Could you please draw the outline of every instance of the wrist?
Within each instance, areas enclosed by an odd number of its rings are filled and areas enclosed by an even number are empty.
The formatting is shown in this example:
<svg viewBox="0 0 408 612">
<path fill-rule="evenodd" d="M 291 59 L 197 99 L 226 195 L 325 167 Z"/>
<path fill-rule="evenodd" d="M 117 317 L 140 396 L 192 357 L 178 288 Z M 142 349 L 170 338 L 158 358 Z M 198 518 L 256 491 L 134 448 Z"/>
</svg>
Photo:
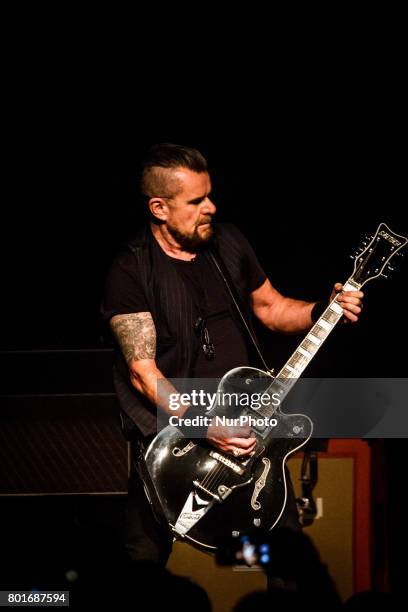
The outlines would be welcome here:
<svg viewBox="0 0 408 612">
<path fill-rule="evenodd" d="M 313 306 L 311 310 L 311 320 L 314 325 L 321 316 L 328 306 L 328 301 L 326 300 L 323 300 L 316 302 Z"/>
</svg>

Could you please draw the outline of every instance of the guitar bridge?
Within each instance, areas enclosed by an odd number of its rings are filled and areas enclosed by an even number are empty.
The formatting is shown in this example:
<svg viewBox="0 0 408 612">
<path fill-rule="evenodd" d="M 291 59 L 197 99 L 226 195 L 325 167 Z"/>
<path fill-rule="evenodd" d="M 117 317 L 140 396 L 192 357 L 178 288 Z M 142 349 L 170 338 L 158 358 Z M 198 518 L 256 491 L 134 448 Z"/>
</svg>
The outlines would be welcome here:
<svg viewBox="0 0 408 612">
<path fill-rule="evenodd" d="M 210 496 L 218 502 L 222 502 L 229 496 L 232 491 L 228 486 L 222 485 L 218 486 L 217 494 L 207 489 L 197 481 L 192 481 L 195 486 L 206 494 Z"/>
</svg>

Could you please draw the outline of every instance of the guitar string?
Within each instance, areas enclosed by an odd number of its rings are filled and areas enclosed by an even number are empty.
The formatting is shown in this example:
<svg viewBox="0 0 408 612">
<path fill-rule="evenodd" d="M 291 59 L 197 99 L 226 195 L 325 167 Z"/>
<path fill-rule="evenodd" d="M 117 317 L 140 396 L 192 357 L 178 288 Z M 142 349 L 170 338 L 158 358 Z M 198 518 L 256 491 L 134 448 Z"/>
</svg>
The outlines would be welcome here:
<svg viewBox="0 0 408 612">
<path fill-rule="evenodd" d="M 202 485 L 206 484 L 206 487 L 210 487 L 218 488 L 219 484 L 220 484 L 222 479 L 229 468 L 228 466 L 222 464 L 221 469 L 216 470 L 221 466 L 216 466 L 216 468 L 208 473 L 204 480 L 203 479 Z M 208 482 L 207 480 L 208 477 Z"/>
<path fill-rule="evenodd" d="M 225 474 L 227 470 L 228 466 L 222 465 L 216 465 L 207 473 L 202 482 L 201 485 L 208 489 L 213 488 L 217 488 Z M 277 407 L 269 405 L 270 406 L 262 406 L 254 413 L 263 417 L 271 417 L 276 411 Z M 304 355 L 299 355 L 298 359 L 301 364 L 305 359 Z M 267 390 L 270 391 L 273 387 L 274 381 L 272 381 Z"/>
<path fill-rule="evenodd" d="M 217 480 L 211 484 L 213 485 L 211 486 L 215 486 L 217 489 L 221 481 L 221 477 L 218 481 Z M 221 470 L 219 474 L 221 476 L 222 472 Z M 225 467 L 229 469 L 228 466 L 225 466 Z"/>
<path fill-rule="evenodd" d="M 224 464 L 219 464 L 219 463 L 213 467 L 207 474 L 203 480 L 201 484 L 202 484 L 202 486 L 210 487 L 217 478 L 223 472 L 226 467 Z"/>
<path fill-rule="evenodd" d="M 225 467 L 224 465 L 219 463 L 215 460 L 217 462 L 212 467 L 207 473 L 201 483 L 204 487 L 204 485 L 208 486 L 213 478 L 217 476 L 217 474 L 220 469 L 220 468 Z"/>
<path fill-rule="evenodd" d="M 207 486 L 211 479 L 215 474 L 217 470 L 221 467 L 219 463 L 216 463 L 207 473 L 201 483 L 204 487 L 205 484 Z"/>
<path fill-rule="evenodd" d="M 228 470 L 228 466 L 224 464 L 218 464 L 207 474 L 203 482 L 207 488 L 212 487 L 217 487 Z"/>
<path fill-rule="evenodd" d="M 211 481 L 211 486 L 216 488 L 216 490 L 224 477 L 228 472 L 228 466 L 224 465 L 222 465 L 222 469 L 217 472 L 219 473 L 215 473 L 214 476 L 212 483 Z"/>
<path fill-rule="evenodd" d="M 224 475 L 223 473 L 221 476 L 221 471 L 219 475 L 220 477 L 213 482 L 212 485 L 213 486 L 217 489 L 221 483 L 222 479 Z M 226 469 L 224 470 L 227 471 L 229 469 L 228 466 L 225 466 Z"/>
<path fill-rule="evenodd" d="M 202 484 L 208 486 L 212 485 L 220 479 L 227 466 L 223 465 L 224 466 L 216 466 L 210 470 L 203 480 Z M 269 407 L 262 407 L 257 414 L 261 414 L 263 416 L 271 416 L 268 409 Z M 341 317 L 335 317 L 335 321 L 331 322 L 333 328 L 335 327 Z M 299 365 L 308 365 L 309 359 L 306 364 L 302 364 L 302 358 L 298 356 L 299 358 Z M 322 340 L 324 341 L 329 334 L 327 332 Z M 312 353 L 311 358 L 315 355 Z M 337 298 L 333 301 L 337 302 Z M 276 411 L 272 410 L 272 414 Z M 302 370 L 304 369 L 302 366 Z"/>
<path fill-rule="evenodd" d="M 206 490 L 210 492 L 210 493 L 217 494 L 217 483 L 219 483 L 222 481 L 224 472 L 223 467 L 219 466 L 215 471 L 209 479 L 208 482 L 202 483 L 202 486 L 204 486 Z"/>
<path fill-rule="evenodd" d="M 221 465 L 216 465 L 207 473 L 201 484 L 206 488 L 216 490 L 225 474 L 229 466 Z M 257 410 L 256 414 L 266 417 L 271 417 L 276 411 L 277 407 L 267 406 L 263 406 Z M 269 391 L 273 386 L 273 382 L 268 389 Z"/>
<path fill-rule="evenodd" d="M 264 417 L 270 417 L 274 415 L 277 410 L 278 406 L 273 406 L 270 405 L 266 406 L 262 406 L 258 409 L 256 413 Z M 207 477 L 211 475 L 207 483 L 207 486 L 217 486 L 221 480 L 224 470 L 215 470 L 213 474 L 209 473 Z M 297 356 L 295 352 L 296 357 L 301 365 L 308 365 L 303 363 L 305 360 L 305 356 L 301 355 L 301 354 Z M 337 316 L 333 324 L 333 328 L 341 317 L 341 316 Z M 273 389 L 273 385 L 275 381 L 273 381 L 269 386 L 267 390 L 269 391 Z M 219 477 L 217 481 L 217 476 Z M 337 301 L 336 299 L 333 301 Z"/>
</svg>

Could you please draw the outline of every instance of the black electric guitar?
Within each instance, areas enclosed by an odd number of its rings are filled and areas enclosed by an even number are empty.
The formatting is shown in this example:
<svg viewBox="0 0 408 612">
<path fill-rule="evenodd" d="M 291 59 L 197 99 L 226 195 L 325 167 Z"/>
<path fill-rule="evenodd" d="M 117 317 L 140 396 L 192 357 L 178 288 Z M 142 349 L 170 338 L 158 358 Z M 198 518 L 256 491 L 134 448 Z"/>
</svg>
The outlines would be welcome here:
<svg viewBox="0 0 408 612">
<path fill-rule="evenodd" d="M 259 408 L 239 407 L 233 416 L 252 416 L 257 423 L 251 428 L 257 439 L 256 453 L 251 457 L 237 458 L 219 451 L 204 440 L 189 440 L 175 427 L 168 426 L 159 433 L 146 451 L 145 466 L 150 476 L 145 483 L 148 496 L 157 514 L 166 520 L 176 538 L 182 538 L 201 549 L 209 551 L 216 549 L 218 541 L 230 535 L 238 535 L 255 528 L 270 530 L 276 525 L 284 510 L 287 494 L 285 474 L 285 463 L 288 457 L 304 445 L 312 435 L 313 425 L 309 417 L 301 414 L 285 414 L 281 409 L 282 402 L 304 370 L 342 317 L 342 308 L 335 297 L 274 379 L 271 373 L 248 367 L 236 368 L 226 373 L 219 383 L 217 392 L 219 396 L 238 391 L 249 394 L 263 392 L 271 397 L 271 402 Z M 344 284 L 344 290 L 358 290 L 369 281 L 385 274 L 386 268 L 391 270 L 390 261 L 406 246 L 408 239 L 391 231 L 385 224 L 381 223 L 373 236 L 368 237 L 356 254 L 353 273 Z M 210 417 L 221 413 L 218 405 L 210 410 Z M 279 396 L 279 402 L 272 400 Z"/>
</svg>

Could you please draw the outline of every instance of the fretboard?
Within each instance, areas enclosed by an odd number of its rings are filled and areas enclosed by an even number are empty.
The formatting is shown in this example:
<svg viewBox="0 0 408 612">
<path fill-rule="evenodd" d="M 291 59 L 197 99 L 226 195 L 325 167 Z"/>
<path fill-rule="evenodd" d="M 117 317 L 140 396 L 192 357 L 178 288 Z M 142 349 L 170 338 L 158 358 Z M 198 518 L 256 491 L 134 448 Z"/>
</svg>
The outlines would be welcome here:
<svg viewBox="0 0 408 612">
<path fill-rule="evenodd" d="M 312 359 L 316 354 L 337 324 L 343 316 L 343 311 L 337 295 L 313 326 L 286 363 L 277 375 L 269 390 L 270 392 L 279 393 L 281 403 L 297 381 Z M 354 291 L 359 290 L 360 285 L 353 280 L 349 279 L 343 286 L 343 291 Z M 270 406 L 268 412 L 272 409 Z"/>
</svg>

